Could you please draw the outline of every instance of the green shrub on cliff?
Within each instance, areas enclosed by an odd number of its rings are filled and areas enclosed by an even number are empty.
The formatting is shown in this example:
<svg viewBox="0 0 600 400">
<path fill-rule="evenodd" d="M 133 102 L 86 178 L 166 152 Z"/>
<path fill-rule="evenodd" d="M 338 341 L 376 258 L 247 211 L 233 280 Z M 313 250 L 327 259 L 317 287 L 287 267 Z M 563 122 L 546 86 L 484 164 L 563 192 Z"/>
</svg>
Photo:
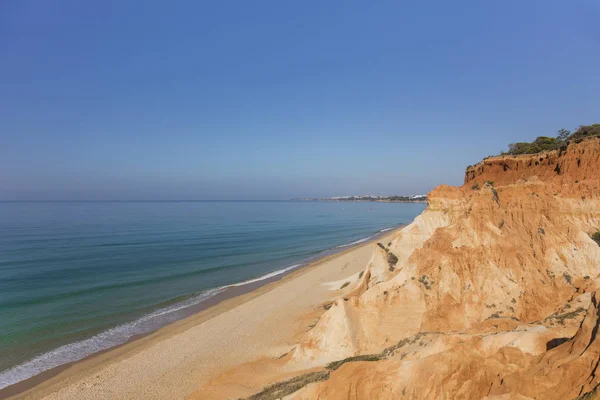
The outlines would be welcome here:
<svg viewBox="0 0 600 400">
<path fill-rule="evenodd" d="M 541 152 L 559 149 L 564 146 L 569 142 L 574 141 L 579 141 L 588 137 L 600 136 L 600 124 L 594 124 L 590 125 L 582 125 L 573 133 L 565 129 L 557 130 L 557 137 L 539 136 L 532 142 L 519 142 L 509 144 L 509 150 L 501 154 L 509 155 L 532 154 Z"/>
<path fill-rule="evenodd" d="M 566 142 L 558 138 L 540 136 L 533 142 L 523 142 L 513 143 L 509 144 L 509 150 L 506 154 L 516 155 L 523 154 L 532 154 L 544 151 L 555 150 L 561 147 Z"/>
<path fill-rule="evenodd" d="M 593 124 L 586 126 L 580 126 L 569 138 L 569 140 L 577 140 L 582 139 L 587 137 L 600 136 L 600 124 Z"/>
<path fill-rule="evenodd" d="M 329 379 L 330 371 L 314 371 L 316 372 L 311 372 L 292 378 L 286 381 L 282 381 L 266 387 L 260 392 L 244 399 L 246 400 L 277 400 L 295 392 L 310 384 L 326 380 Z"/>
<path fill-rule="evenodd" d="M 600 231 L 599 231 L 590 235 L 593 240 L 599 245 L 600 245 Z"/>
<path fill-rule="evenodd" d="M 563 128 L 557 131 L 557 138 L 561 140 L 566 141 L 569 137 L 571 134 L 571 132 L 570 131 Z"/>
<path fill-rule="evenodd" d="M 390 267 L 391 267 L 395 266 L 398 261 L 398 259 L 396 255 L 390 252 L 388 252 L 387 256 L 387 260 Z"/>
</svg>

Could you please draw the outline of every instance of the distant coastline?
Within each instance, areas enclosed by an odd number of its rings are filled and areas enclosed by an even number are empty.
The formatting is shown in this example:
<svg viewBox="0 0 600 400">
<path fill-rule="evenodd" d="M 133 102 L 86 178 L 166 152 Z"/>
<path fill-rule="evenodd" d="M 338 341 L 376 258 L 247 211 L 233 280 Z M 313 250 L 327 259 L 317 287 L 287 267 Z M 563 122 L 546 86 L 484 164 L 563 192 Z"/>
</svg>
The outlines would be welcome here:
<svg viewBox="0 0 600 400">
<path fill-rule="evenodd" d="M 334 201 L 341 202 L 339 201 L 354 202 L 397 202 L 404 203 L 408 202 L 415 203 L 427 203 L 427 195 L 411 195 L 407 196 L 389 195 L 365 195 L 363 196 L 347 196 L 324 198 L 293 198 L 292 201 Z"/>
</svg>

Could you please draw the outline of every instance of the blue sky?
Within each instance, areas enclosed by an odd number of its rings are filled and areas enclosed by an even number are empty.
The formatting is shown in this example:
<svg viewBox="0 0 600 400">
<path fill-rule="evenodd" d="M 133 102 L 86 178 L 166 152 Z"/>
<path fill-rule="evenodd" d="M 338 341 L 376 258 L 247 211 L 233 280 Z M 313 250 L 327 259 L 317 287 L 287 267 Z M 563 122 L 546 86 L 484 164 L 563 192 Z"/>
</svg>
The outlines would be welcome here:
<svg viewBox="0 0 600 400">
<path fill-rule="evenodd" d="M 556 130 L 600 121 L 600 4 L 596 1 L 383 1 L 288 2 L 284 1 L 100 1 L 0 1 L 0 200 L 87 199 L 91 200 L 158 199 L 277 199 L 371 193 L 405 194 L 426 192 L 438 184 L 461 184 L 465 166 L 505 149 L 508 143 L 554 134 Z"/>
</svg>

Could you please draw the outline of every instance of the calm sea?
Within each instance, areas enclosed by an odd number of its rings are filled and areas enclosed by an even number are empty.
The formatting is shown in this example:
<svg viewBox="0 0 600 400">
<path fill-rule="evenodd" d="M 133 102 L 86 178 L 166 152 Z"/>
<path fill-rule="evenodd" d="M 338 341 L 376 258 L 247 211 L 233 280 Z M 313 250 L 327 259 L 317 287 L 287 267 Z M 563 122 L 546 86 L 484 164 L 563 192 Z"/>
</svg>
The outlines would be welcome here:
<svg viewBox="0 0 600 400">
<path fill-rule="evenodd" d="M 125 342 L 133 335 L 151 331 L 182 316 L 182 310 L 196 305 L 218 293 L 225 287 L 274 276 L 294 268 L 327 251 L 363 241 L 383 230 L 411 221 L 425 208 L 424 204 L 392 203 L 295 202 L 0 202 L 0 389 L 49 369 Z"/>
</svg>

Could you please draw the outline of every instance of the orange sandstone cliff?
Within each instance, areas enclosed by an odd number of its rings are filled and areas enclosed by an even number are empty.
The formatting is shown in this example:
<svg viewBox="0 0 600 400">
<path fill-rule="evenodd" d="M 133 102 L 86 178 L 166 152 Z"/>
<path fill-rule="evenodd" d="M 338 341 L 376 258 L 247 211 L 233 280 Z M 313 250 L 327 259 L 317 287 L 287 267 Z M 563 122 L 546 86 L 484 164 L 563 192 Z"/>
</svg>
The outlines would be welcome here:
<svg viewBox="0 0 600 400">
<path fill-rule="evenodd" d="M 491 157 L 467 169 L 463 187 L 439 186 L 428 194 L 428 208 L 389 242 L 374 246 L 373 257 L 349 292 L 326 309 L 316 325 L 305 334 L 294 350 L 281 359 L 272 361 L 271 370 L 286 371 L 249 398 L 264 399 L 592 399 L 600 382 L 600 335 L 600 247 L 589 235 L 600 230 L 600 138 L 570 144 L 561 150 L 532 155 Z"/>
</svg>

